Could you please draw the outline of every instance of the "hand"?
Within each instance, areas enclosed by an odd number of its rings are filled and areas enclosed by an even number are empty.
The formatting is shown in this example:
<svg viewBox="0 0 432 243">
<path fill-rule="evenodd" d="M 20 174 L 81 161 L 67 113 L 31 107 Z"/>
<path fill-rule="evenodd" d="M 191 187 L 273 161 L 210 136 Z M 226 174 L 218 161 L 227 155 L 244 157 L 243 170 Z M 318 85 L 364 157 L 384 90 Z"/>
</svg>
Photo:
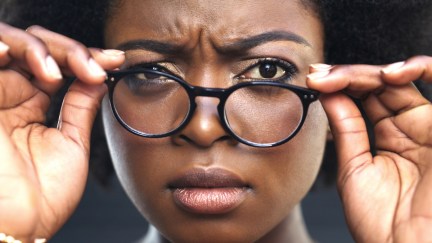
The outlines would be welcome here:
<svg viewBox="0 0 432 243">
<path fill-rule="evenodd" d="M 90 130 L 101 100 L 107 90 L 103 83 L 106 75 L 104 69 L 115 69 L 123 63 L 124 55 L 120 52 L 90 49 L 66 37 L 49 31 L 40 27 L 31 27 L 26 32 L 0 23 L 0 172 L 0 231 L 25 242 L 32 242 L 36 238 L 49 238 L 62 226 L 78 204 L 84 190 L 88 169 Z M 51 97 L 63 84 L 62 73 L 76 76 L 78 80 L 73 83 L 66 95 L 62 109 L 58 129 L 43 126 Z"/>
<path fill-rule="evenodd" d="M 411 82 L 418 79 L 432 83 L 432 57 L 412 57 L 406 62 L 385 66 L 351 65 L 339 66 L 311 65 L 311 73 L 308 77 L 308 86 L 323 93 L 321 101 L 327 114 L 337 149 L 339 169 L 338 174 L 338 187 L 343 204 L 349 228 L 357 242 L 432 242 L 432 105 L 417 90 Z M 360 98 L 364 109 L 374 128 L 377 156 L 372 156 L 365 124 L 360 112 L 347 94 Z"/>
</svg>

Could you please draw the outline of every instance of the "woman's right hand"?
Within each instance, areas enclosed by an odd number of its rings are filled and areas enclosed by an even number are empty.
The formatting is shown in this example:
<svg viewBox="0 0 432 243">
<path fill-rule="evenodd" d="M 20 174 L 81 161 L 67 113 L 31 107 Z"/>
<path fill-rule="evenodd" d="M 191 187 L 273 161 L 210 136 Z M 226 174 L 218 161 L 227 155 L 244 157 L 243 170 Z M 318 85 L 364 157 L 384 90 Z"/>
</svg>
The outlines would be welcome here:
<svg viewBox="0 0 432 243">
<path fill-rule="evenodd" d="M 32 242 L 37 238 L 50 238 L 64 223 L 70 216 L 76 207 L 84 190 L 88 172 L 89 145 L 91 128 L 102 98 L 107 90 L 103 83 L 106 75 L 104 70 L 115 69 L 125 61 L 123 53 L 111 50 L 107 51 L 87 48 L 73 40 L 39 27 L 32 27 L 25 31 L 0 23 L 0 232 L 14 237 L 25 242 Z M 43 125 L 51 98 L 63 84 L 62 73 L 78 77 L 65 96 L 58 128 L 49 128 Z"/>
</svg>

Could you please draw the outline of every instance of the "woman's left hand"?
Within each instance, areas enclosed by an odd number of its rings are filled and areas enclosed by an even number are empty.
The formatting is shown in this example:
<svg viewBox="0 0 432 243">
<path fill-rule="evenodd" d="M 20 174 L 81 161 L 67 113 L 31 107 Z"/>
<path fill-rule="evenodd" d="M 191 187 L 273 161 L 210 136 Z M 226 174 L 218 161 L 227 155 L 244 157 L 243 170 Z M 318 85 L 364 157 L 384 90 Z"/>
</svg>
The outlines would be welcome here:
<svg viewBox="0 0 432 243">
<path fill-rule="evenodd" d="M 355 240 L 359 242 L 432 242 L 432 105 L 418 91 L 411 81 L 420 79 L 432 83 L 432 57 L 418 56 L 403 62 L 385 66 L 357 65 L 328 66 L 324 65 L 313 65 L 307 82 L 309 87 L 322 92 L 321 101 L 328 117 L 338 154 L 338 187 L 345 211 L 347 222 Z M 374 127 L 376 156 L 372 155 L 365 122 L 359 110 L 348 95 L 360 98 L 365 112 Z"/>
</svg>

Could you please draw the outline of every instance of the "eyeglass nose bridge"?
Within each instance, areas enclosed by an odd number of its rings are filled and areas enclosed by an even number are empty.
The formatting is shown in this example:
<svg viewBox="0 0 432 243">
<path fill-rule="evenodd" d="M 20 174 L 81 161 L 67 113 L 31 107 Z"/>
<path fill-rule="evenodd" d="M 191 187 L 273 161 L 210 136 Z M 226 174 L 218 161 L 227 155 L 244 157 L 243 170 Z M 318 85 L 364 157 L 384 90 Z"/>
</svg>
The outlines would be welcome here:
<svg viewBox="0 0 432 243">
<path fill-rule="evenodd" d="M 195 111 L 196 107 L 197 107 L 196 100 L 197 97 L 205 97 L 216 98 L 220 101 L 217 105 L 217 112 L 218 110 L 219 119 L 222 124 L 224 128 L 229 130 L 225 123 L 223 122 L 224 120 L 224 113 L 223 111 L 226 100 L 230 93 L 228 89 L 218 88 L 212 88 L 197 86 L 189 86 L 187 90 L 188 90 L 189 95 L 191 104 L 190 109 L 190 116 L 192 116 Z"/>
<path fill-rule="evenodd" d="M 212 97 L 219 98 L 219 100 L 222 100 L 228 94 L 227 89 L 219 88 L 210 88 L 198 86 L 192 86 L 191 89 L 191 93 L 193 97 L 193 98 L 200 97 Z"/>
</svg>

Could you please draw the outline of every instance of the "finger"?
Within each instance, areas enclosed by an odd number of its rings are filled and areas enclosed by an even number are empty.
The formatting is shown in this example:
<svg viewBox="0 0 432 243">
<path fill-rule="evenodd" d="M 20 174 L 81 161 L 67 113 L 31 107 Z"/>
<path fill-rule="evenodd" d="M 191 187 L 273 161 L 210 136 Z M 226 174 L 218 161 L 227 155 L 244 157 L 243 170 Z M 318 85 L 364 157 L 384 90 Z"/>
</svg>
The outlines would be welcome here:
<svg viewBox="0 0 432 243">
<path fill-rule="evenodd" d="M 86 84 L 80 81 L 75 81 L 71 86 L 65 97 L 60 116 L 58 128 L 63 134 L 71 139 L 87 151 L 89 151 L 89 144 L 91 131 L 93 123 L 103 97 L 107 90 L 106 85 L 92 85 Z"/>
<path fill-rule="evenodd" d="M 90 50 L 80 43 L 67 37 L 43 28 L 39 26 L 32 26 L 26 31 L 36 36 L 45 42 L 50 52 L 60 66 L 69 70 L 82 82 L 90 84 L 100 84 L 105 80 L 106 74 L 104 69 L 112 69 L 121 65 L 124 60 L 124 53 L 120 51 L 105 51 L 94 49 Z"/>
<path fill-rule="evenodd" d="M 102 83 L 106 75 L 104 71 L 91 56 L 86 47 L 80 43 L 74 40 L 59 34 L 47 30 L 39 26 L 31 26 L 26 31 L 39 38 L 44 41 L 44 42 L 48 47 L 52 56 L 53 56 L 60 66 L 69 68 L 76 76 L 80 80 L 85 83 L 94 84 Z"/>
<path fill-rule="evenodd" d="M 350 175 L 353 170 L 363 165 L 372 161 L 372 156 L 370 152 L 370 146 L 365 122 L 359 110 L 353 101 L 346 95 L 339 92 L 337 93 L 321 95 L 320 100 L 327 115 L 336 146 L 339 166 L 339 171 L 341 176 L 340 180 L 344 180 L 345 177 Z"/>
<path fill-rule="evenodd" d="M 25 63 L 37 79 L 49 83 L 58 83 L 62 78 L 60 70 L 57 64 L 48 52 L 44 43 L 37 38 L 19 29 L 0 23 L 0 40 L 9 47 L 8 54 L 13 58 Z"/>
<path fill-rule="evenodd" d="M 419 56 L 408 59 L 406 62 L 400 62 L 388 65 L 382 69 L 382 74 L 383 78 L 387 83 L 395 85 L 404 85 L 416 80 L 422 80 L 428 82 L 432 82 L 432 57 L 424 56 Z"/>
<path fill-rule="evenodd" d="M 89 48 L 91 55 L 102 68 L 106 70 L 113 70 L 119 67 L 124 63 L 125 59 L 125 54 L 122 50 L 109 49 Z"/>
<path fill-rule="evenodd" d="M 308 86 L 324 93 L 328 93 L 341 91 L 354 96 L 363 98 L 369 105 L 365 106 L 367 114 L 375 122 L 386 117 L 408 110 L 420 105 L 426 104 L 428 100 L 424 99 L 411 82 L 409 82 L 403 86 L 397 86 L 384 82 L 382 66 L 364 65 L 348 65 L 334 66 L 329 69 L 324 66 L 311 65 L 311 71 L 316 71 L 308 76 L 307 82 Z M 369 101 L 369 95 L 376 95 L 377 99 L 374 97 Z M 417 63 L 420 61 L 412 61 L 411 62 Z"/>
<path fill-rule="evenodd" d="M 344 90 L 351 95 L 357 96 L 365 94 L 372 91 L 378 90 L 383 87 L 384 83 L 381 79 L 381 71 L 382 67 L 370 65 L 344 65 L 332 66 L 331 68 L 327 68 L 324 66 L 312 65 L 311 68 L 312 73 L 307 76 L 307 83 L 308 87 L 319 91 L 323 93 L 332 93 Z"/>
<path fill-rule="evenodd" d="M 370 94 L 367 98 L 362 101 L 362 106 L 364 110 L 367 115 L 369 120 L 372 124 L 376 124 L 380 121 L 384 119 L 389 117 L 394 116 L 394 112 L 388 108 L 385 104 L 383 104 L 376 94 Z"/>
<path fill-rule="evenodd" d="M 111 49 L 89 48 L 88 49 L 93 59 L 105 70 L 113 70 L 121 66 L 124 62 L 125 58 L 125 54 L 123 51 Z M 67 67 L 63 67 L 61 72 L 65 74 L 65 75 L 74 77 L 76 75 L 71 69 Z"/>
<path fill-rule="evenodd" d="M 8 53 L 10 48 L 4 43 L 0 41 L 0 67 L 4 67 L 5 66 L 9 63 L 11 59 L 10 58 L 9 53 Z"/>
</svg>

